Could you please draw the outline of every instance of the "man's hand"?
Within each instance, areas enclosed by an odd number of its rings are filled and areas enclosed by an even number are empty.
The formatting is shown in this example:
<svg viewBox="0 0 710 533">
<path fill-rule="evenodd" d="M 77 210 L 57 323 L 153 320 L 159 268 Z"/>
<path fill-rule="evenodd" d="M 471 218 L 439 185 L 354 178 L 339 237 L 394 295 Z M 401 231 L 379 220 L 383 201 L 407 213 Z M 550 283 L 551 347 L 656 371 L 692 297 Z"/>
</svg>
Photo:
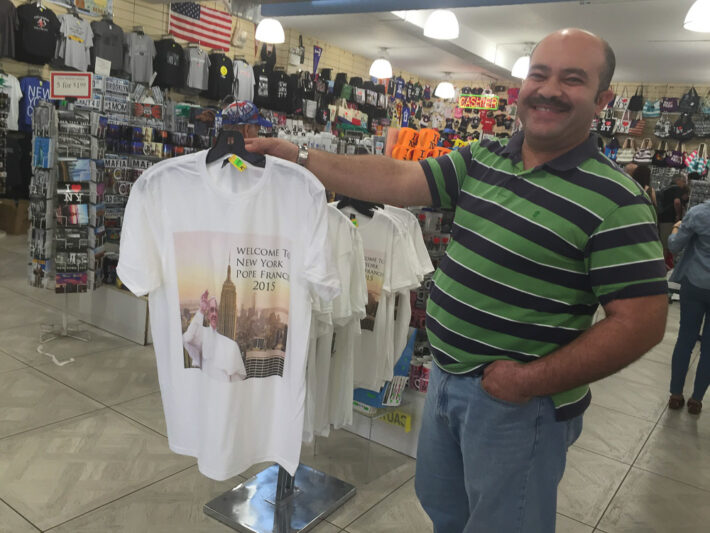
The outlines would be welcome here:
<svg viewBox="0 0 710 533">
<path fill-rule="evenodd" d="M 298 147 L 294 144 L 284 139 L 270 138 L 247 138 L 245 141 L 245 147 L 247 151 L 260 154 L 273 156 L 293 162 L 297 162 L 298 152 Z"/>
<path fill-rule="evenodd" d="M 208 303 L 209 293 L 207 289 L 201 296 L 200 305 L 200 312 L 205 316 L 209 308 L 209 301 Z"/>
<path fill-rule="evenodd" d="M 530 400 L 532 397 L 525 394 L 526 385 L 523 380 L 524 376 L 522 371 L 524 364 L 513 361 L 503 360 L 497 360 L 485 367 L 481 384 L 485 391 L 495 397 L 509 402 L 523 404 Z"/>
</svg>

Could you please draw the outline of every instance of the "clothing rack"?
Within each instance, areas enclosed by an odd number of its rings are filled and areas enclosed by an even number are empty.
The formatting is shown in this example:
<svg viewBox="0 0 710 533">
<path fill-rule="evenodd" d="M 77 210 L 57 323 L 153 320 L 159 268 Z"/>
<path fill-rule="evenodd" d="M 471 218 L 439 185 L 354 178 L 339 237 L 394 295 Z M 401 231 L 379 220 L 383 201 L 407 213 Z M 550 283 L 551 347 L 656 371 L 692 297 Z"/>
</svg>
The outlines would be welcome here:
<svg viewBox="0 0 710 533">
<path fill-rule="evenodd" d="M 52 353 L 44 350 L 43 346 L 55 340 L 59 340 L 65 338 L 70 338 L 84 342 L 89 342 L 90 338 L 82 335 L 83 330 L 69 327 L 68 322 L 68 293 L 64 292 L 64 303 L 62 313 L 62 321 L 61 326 L 52 324 L 48 325 L 41 325 L 42 332 L 40 335 L 40 343 L 37 347 L 37 352 L 50 358 L 58 366 L 63 366 L 74 361 L 74 357 L 61 361 Z"/>
<path fill-rule="evenodd" d="M 314 528 L 327 516 L 356 494 L 355 486 L 334 477 L 302 464 L 298 466 L 295 476 L 290 476 L 287 471 L 276 463 L 243 483 L 208 502 L 204 507 L 204 513 L 235 530 L 246 533 L 304 533 Z"/>
</svg>

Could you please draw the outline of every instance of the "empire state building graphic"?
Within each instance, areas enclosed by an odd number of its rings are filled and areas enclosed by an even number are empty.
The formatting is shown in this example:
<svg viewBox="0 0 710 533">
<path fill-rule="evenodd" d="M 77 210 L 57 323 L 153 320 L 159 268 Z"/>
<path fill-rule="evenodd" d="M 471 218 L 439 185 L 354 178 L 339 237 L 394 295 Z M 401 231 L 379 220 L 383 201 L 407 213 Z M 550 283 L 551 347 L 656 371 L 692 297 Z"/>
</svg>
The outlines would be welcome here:
<svg viewBox="0 0 710 533">
<path fill-rule="evenodd" d="M 222 286 L 219 307 L 219 314 L 217 331 L 221 334 L 235 341 L 237 340 L 237 295 L 236 288 L 231 279 L 231 254 L 227 267 L 227 273 L 226 278 Z"/>
</svg>

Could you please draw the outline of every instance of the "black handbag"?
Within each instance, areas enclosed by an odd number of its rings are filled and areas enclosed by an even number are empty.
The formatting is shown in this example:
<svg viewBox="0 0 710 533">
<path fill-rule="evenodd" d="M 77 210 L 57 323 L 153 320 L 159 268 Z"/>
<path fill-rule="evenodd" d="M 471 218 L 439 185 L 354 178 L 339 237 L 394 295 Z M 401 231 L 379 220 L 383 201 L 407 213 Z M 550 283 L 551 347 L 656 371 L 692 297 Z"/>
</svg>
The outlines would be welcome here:
<svg viewBox="0 0 710 533">
<path fill-rule="evenodd" d="M 695 126 L 688 113 L 682 113 L 680 118 L 674 123 L 672 131 L 672 137 L 679 140 L 688 140 L 695 136 Z"/>
<path fill-rule="evenodd" d="M 630 111 L 636 111 L 634 112 L 642 111 L 644 104 L 643 91 L 643 87 L 637 87 L 635 94 L 631 98 L 629 102 L 628 109 Z"/>
<path fill-rule="evenodd" d="M 598 133 L 603 136 L 608 137 L 612 137 L 616 130 L 616 118 L 614 118 L 613 111 L 609 108 L 604 115 L 599 119 L 598 124 Z"/>
<path fill-rule="evenodd" d="M 682 113 L 686 113 L 691 114 L 697 112 L 699 108 L 700 102 L 700 98 L 697 90 L 692 86 L 689 91 L 684 94 L 681 98 L 679 102 L 679 111 Z"/>
<path fill-rule="evenodd" d="M 666 141 L 661 141 L 658 146 L 658 147 L 655 151 L 654 155 L 652 159 L 652 166 L 662 167 L 666 167 L 666 157 L 667 145 Z"/>
</svg>

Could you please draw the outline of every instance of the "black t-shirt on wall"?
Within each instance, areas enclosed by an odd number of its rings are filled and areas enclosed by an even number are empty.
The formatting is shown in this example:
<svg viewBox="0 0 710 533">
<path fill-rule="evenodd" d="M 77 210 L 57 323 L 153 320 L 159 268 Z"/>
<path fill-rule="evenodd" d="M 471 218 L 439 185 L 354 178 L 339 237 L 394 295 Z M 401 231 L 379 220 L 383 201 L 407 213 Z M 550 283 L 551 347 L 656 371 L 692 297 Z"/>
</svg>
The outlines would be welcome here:
<svg viewBox="0 0 710 533">
<path fill-rule="evenodd" d="M 260 108 L 264 107 L 268 108 L 270 103 L 269 100 L 269 78 L 268 69 L 262 64 L 253 67 L 254 79 L 254 104 Z"/>
<path fill-rule="evenodd" d="M 36 64 L 42 64 L 47 63 L 54 57 L 56 45 L 60 29 L 60 24 L 54 12 L 45 7 L 38 7 L 35 3 L 30 4 L 23 4 L 17 7 L 17 13 L 20 25 L 19 30 L 16 34 L 16 58 L 21 61 Z"/>
<path fill-rule="evenodd" d="M 269 76 L 269 97 L 267 107 L 269 109 L 279 111 L 287 111 L 288 107 L 289 87 L 288 78 L 284 71 L 280 70 L 274 70 Z"/>
<path fill-rule="evenodd" d="M 233 93 L 234 76 L 233 63 L 224 53 L 213 53 L 209 55 L 210 62 L 208 84 L 207 97 L 216 100 L 220 100 L 226 96 Z"/>
<path fill-rule="evenodd" d="M 183 48 L 172 39 L 168 38 L 155 42 L 156 52 L 156 56 L 154 62 L 154 69 L 156 73 L 156 78 L 154 84 L 164 89 L 169 88 L 183 88 L 186 76 L 186 60 Z"/>
</svg>

